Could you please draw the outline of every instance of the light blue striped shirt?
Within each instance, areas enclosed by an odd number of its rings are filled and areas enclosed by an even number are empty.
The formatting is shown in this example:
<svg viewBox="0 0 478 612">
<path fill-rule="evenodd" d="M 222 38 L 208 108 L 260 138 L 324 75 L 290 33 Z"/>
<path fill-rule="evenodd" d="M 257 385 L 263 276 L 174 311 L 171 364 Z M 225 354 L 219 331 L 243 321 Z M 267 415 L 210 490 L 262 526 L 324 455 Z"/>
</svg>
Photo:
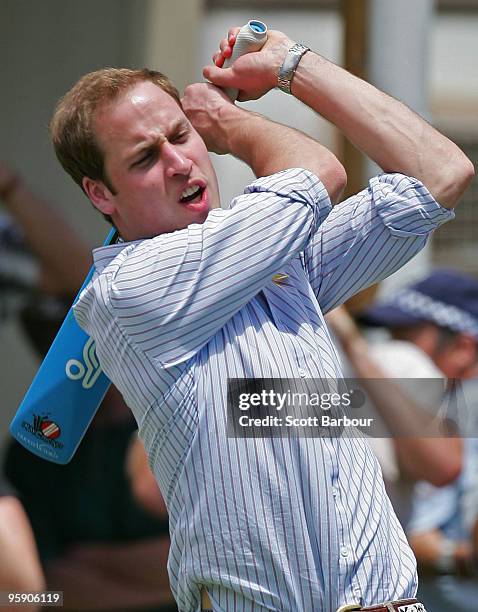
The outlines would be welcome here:
<svg viewBox="0 0 478 612">
<path fill-rule="evenodd" d="M 150 239 L 97 249 L 94 254 L 97 273 L 77 304 L 74 311 L 81 326 L 96 339 L 100 363 L 133 411 L 170 515 L 171 548 L 168 566 L 173 593 L 181 611 L 199 610 L 200 585 L 206 585 L 215 611 L 332 611 L 347 600 L 368 604 L 414 595 L 416 588 L 415 560 L 385 493 L 380 469 L 366 441 L 358 438 L 228 438 L 226 426 L 227 381 L 231 378 L 332 378 L 341 376 L 339 360 L 322 315 L 362 288 L 393 273 L 423 247 L 431 231 L 454 214 L 440 207 L 420 181 L 397 174 L 374 177 L 367 189 L 333 208 L 321 182 L 307 170 L 292 169 L 255 181 L 225 210 L 212 210 L 205 223 Z M 271 277 L 280 272 L 288 275 L 283 284 L 275 284 Z"/>
</svg>

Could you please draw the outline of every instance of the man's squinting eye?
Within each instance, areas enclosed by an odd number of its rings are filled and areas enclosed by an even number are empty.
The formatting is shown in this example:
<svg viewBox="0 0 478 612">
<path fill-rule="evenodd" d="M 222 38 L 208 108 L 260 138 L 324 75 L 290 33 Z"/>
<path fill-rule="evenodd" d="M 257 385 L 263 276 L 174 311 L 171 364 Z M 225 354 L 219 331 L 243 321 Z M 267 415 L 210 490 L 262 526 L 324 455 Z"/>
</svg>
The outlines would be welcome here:
<svg viewBox="0 0 478 612">
<path fill-rule="evenodd" d="M 153 160 L 156 155 L 156 151 L 154 149 L 150 149 L 145 152 L 138 160 L 134 161 L 131 167 L 136 167 L 145 165 L 149 162 Z"/>
<path fill-rule="evenodd" d="M 176 133 L 172 135 L 170 139 L 169 139 L 171 143 L 181 143 L 186 141 L 188 134 L 188 130 L 183 130 L 181 131 Z"/>
</svg>

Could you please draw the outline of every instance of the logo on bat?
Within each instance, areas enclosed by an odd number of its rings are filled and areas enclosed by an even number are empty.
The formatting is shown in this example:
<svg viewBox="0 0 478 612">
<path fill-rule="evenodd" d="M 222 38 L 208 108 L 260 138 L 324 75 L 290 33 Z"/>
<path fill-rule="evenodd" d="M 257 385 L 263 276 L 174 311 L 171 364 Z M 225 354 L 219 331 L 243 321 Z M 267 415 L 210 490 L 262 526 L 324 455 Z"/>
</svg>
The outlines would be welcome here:
<svg viewBox="0 0 478 612">
<path fill-rule="evenodd" d="M 43 440 L 55 448 L 63 448 L 63 443 L 57 440 L 61 434 L 61 430 L 59 425 L 46 416 L 33 415 L 33 425 L 25 421 L 21 424 L 23 428 L 30 433 Z"/>
<path fill-rule="evenodd" d="M 34 425 L 35 429 L 40 429 L 42 434 L 49 439 L 55 439 L 59 437 L 61 432 L 60 428 L 55 422 L 45 419 L 40 418 L 42 417 L 36 417 L 38 420 L 38 425 Z"/>
<path fill-rule="evenodd" d="M 85 389 L 90 389 L 95 383 L 102 370 L 97 357 L 96 350 L 96 342 L 90 337 L 85 344 L 83 350 L 83 357 L 84 363 L 76 359 L 71 359 L 66 363 L 65 372 L 67 376 L 70 380 L 82 380 L 82 387 Z"/>
</svg>

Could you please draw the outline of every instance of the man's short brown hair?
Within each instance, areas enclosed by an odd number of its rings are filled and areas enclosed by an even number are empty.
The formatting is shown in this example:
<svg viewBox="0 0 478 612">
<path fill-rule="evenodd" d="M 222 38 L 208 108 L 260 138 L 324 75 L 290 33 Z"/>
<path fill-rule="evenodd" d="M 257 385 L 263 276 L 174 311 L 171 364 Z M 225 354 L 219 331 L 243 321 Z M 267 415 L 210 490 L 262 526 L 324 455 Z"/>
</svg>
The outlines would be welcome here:
<svg viewBox="0 0 478 612">
<path fill-rule="evenodd" d="M 84 177 L 102 181 L 114 192 L 104 168 L 104 157 L 96 138 L 94 127 L 95 116 L 98 109 L 104 105 L 110 103 L 125 91 L 139 82 L 150 81 L 168 93 L 181 106 L 179 93 L 170 80 L 162 73 L 144 68 L 140 70 L 108 68 L 85 74 L 60 100 L 55 110 L 50 126 L 51 137 L 57 157 L 64 169 L 83 190 L 82 182 Z"/>
</svg>

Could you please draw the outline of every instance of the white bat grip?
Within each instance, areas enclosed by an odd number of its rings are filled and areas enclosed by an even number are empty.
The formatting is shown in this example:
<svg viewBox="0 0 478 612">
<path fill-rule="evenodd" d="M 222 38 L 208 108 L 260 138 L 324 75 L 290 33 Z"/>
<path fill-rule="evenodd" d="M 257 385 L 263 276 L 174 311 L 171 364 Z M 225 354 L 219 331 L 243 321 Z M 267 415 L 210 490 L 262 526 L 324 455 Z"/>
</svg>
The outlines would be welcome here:
<svg viewBox="0 0 478 612">
<path fill-rule="evenodd" d="M 237 58 L 247 53 L 259 51 L 265 43 L 267 39 L 267 27 L 264 23 L 257 20 L 251 20 L 241 28 L 237 34 L 231 57 L 226 59 L 222 68 L 227 68 L 232 65 Z M 238 90 L 231 88 L 225 88 L 224 92 L 235 102 L 238 94 Z"/>
</svg>

